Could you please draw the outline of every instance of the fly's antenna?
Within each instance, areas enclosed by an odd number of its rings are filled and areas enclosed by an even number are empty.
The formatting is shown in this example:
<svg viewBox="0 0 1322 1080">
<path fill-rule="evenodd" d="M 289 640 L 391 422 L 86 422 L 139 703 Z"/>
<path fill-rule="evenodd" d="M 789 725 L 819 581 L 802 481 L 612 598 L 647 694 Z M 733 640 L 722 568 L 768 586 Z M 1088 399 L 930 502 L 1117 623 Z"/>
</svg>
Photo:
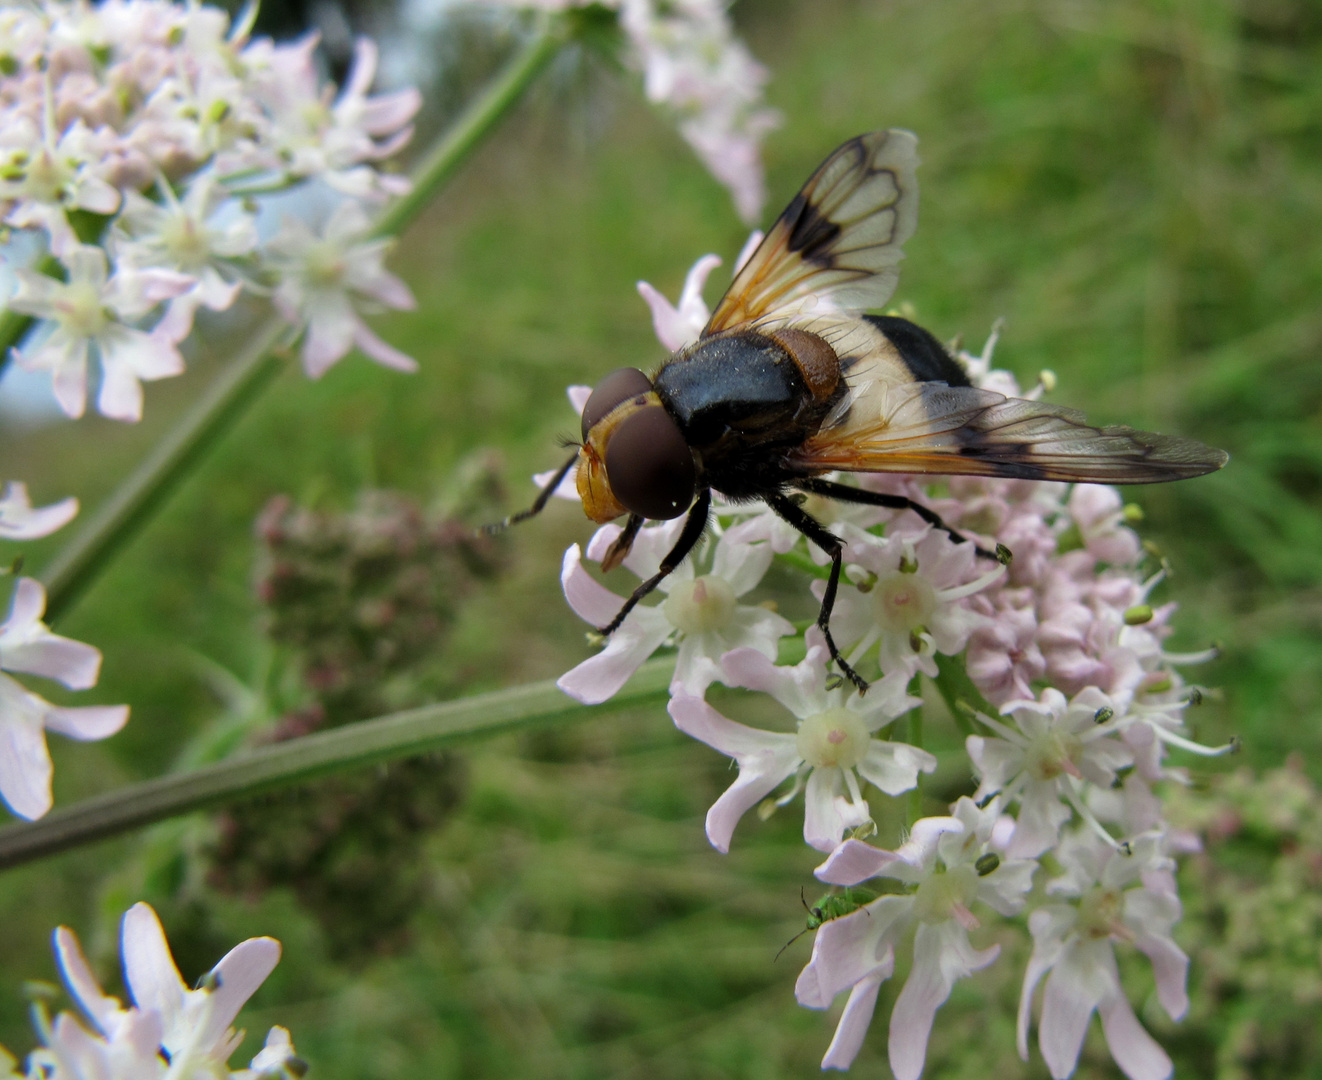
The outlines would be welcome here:
<svg viewBox="0 0 1322 1080">
<path fill-rule="evenodd" d="M 543 510 L 556 490 L 573 467 L 579 455 L 576 448 L 574 453 L 557 471 L 542 489 L 534 502 L 529 508 L 507 517 L 501 521 L 481 526 L 478 532 L 482 535 L 495 535 L 514 525 L 537 515 Z"/>
</svg>

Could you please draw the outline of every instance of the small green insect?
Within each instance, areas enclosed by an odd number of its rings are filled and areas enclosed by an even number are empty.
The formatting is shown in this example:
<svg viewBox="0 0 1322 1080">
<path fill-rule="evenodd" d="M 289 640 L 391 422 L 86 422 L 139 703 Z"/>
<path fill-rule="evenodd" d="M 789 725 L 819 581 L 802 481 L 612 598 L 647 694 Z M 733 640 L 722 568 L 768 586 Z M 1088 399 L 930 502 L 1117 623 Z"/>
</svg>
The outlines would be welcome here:
<svg viewBox="0 0 1322 1080">
<path fill-rule="evenodd" d="M 816 930 L 825 923 L 855 912 L 876 898 L 876 894 L 860 889 L 846 888 L 840 893 L 829 893 L 824 895 L 812 906 L 807 905 L 805 896 L 801 887 L 801 903 L 808 913 L 808 919 L 805 928 L 789 940 L 776 955 L 775 960 L 791 945 L 806 933 Z"/>
</svg>

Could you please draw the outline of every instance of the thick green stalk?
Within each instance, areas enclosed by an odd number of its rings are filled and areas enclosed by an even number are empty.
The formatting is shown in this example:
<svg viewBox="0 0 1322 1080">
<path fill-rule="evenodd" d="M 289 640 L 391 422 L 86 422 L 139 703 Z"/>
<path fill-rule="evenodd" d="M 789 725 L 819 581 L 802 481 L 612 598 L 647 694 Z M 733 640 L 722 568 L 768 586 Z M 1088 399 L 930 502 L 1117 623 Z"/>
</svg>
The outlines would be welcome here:
<svg viewBox="0 0 1322 1080">
<path fill-rule="evenodd" d="M 114 555 L 153 515 L 191 470 L 247 410 L 277 373 L 281 361 L 268 354 L 284 328 L 274 317 L 253 333 L 248 345 L 194 407 L 82 527 L 41 576 L 47 588 L 47 622 L 53 622 L 77 600 Z M 386 209 L 374 227 L 374 236 L 396 235 L 405 228 L 509 112 L 563 43 L 562 22 L 544 19 L 535 38 L 522 48 L 441 137 L 414 173 L 412 192 Z M 8 311 L 0 319 L 0 330 L 7 328 Z"/>
<path fill-rule="evenodd" d="M 588 707 L 571 700 L 549 680 L 401 712 L 270 745 L 198 769 L 157 778 L 54 811 L 38 821 L 0 829 L 0 870 L 197 810 L 212 807 L 333 774 L 440 749 L 462 742 L 552 721 L 566 723 L 664 698 L 674 667 L 673 657 L 645 663 L 629 683 L 604 706 Z"/>
<path fill-rule="evenodd" d="M 910 826 L 921 818 L 923 797 L 922 772 L 916 776 L 914 788 L 908 793 L 908 808 L 907 819 Z M 909 729 L 907 741 L 914 747 L 923 749 L 923 708 L 919 706 L 910 712 L 908 721 Z"/>
<path fill-rule="evenodd" d="M 511 110 L 537 77 L 549 64 L 564 43 L 565 22 L 549 18 L 540 20 L 536 34 L 507 64 L 483 92 L 446 131 L 412 172 L 412 190 L 389 205 L 374 224 L 373 234 L 378 237 L 395 236 L 427 206 L 437 190 L 451 178 L 460 166 Z"/>
</svg>

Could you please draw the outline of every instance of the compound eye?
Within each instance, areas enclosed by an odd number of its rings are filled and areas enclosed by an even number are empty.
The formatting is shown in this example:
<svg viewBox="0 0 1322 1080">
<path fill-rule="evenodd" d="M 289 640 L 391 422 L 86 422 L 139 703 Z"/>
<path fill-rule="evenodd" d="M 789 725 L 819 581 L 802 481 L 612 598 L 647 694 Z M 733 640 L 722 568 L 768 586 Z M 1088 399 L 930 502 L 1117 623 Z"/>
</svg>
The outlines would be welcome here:
<svg viewBox="0 0 1322 1080">
<path fill-rule="evenodd" d="M 619 405 L 631 398 L 650 392 L 653 388 L 648 377 L 636 368 L 620 368 L 603 377 L 595 387 L 584 408 L 582 415 L 582 438 L 586 441 L 592 428 Z"/>
<path fill-rule="evenodd" d="M 649 519 L 666 520 L 678 517 L 689 507 L 695 494 L 697 475 L 692 453 L 671 416 L 661 405 L 648 405 L 626 416 L 610 434 L 604 462 L 611 490 L 622 505 L 632 512 Z"/>
</svg>

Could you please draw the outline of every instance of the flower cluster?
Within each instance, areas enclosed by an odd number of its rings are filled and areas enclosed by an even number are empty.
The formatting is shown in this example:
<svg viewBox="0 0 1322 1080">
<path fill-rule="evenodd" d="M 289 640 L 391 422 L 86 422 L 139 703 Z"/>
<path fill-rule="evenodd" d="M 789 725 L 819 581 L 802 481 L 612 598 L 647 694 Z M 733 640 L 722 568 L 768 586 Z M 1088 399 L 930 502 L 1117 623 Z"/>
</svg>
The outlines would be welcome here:
<svg viewBox="0 0 1322 1080">
<path fill-rule="evenodd" d="M 0 223 L 41 234 L 57 273 L 21 268 L 10 309 L 40 320 L 16 352 L 22 367 L 50 373 L 59 405 L 72 417 L 85 411 L 92 355 L 100 365 L 97 407 L 106 416 L 136 421 L 142 410 L 142 382 L 179 374 L 185 366 L 178 346 L 190 331 L 196 309 L 225 310 L 243 289 L 271 297 L 294 337 L 306 331 L 301 355 L 309 375 L 317 376 L 356 345 L 384 365 L 409 370 L 414 362 L 370 333 L 359 311 L 412 306 L 409 290 L 380 266 L 387 242 L 370 238 L 364 206 L 407 191 L 407 182 L 377 167 L 408 139 L 420 96 L 413 90 L 370 96 L 378 56 L 371 41 L 358 42 L 353 69 L 338 99 L 317 74 L 315 34 L 286 45 L 249 37 L 256 6 L 234 26 L 223 9 L 161 0 L 106 0 L 101 5 L 45 0 L 0 10 Z M 319 230 L 289 218 L 273 236 L 257 226 L 261 197 L 315 181 L 329 189 L 339 204 Z"/>
<path fill-rule="evenodd" d="M 817 601 L 826 591 L 825 557 L 766 507 L 714 501 L 712 530 L 686 564 L 663 582 L 664 601 L 637 607 L 597 653 L 561 678 L 560 687 L 585 703 L 608 699 L 648 655 L 666 644 L 678 647 L 669 712 L 679 728 L 734 760 L 739 776 L 707 814 L 707 838 L 723 853 L 747 809 L 768 813 L 803 794 L 805 843 L 828 855 L 815 876 L 847 890 L 873 878 L 883 895 L 819 921 L 813 953 L 795 990 L 801 1005 L 826 1009 L 842 991 L 850 995 L 822 1067 L 848 1069 L 862 1044 L 882 983 L 893 975 L 902 951 L 913 958 L 890 1020 L 889 1062 L 899 1080 L 919 1077 L 934 1016 L 956 981 L 996 961 L 999 949 L 972 944 L 987 913 L 1025 917 L 1033 942 L 1019 1013 L 1019 1051 L 1026 1061 L 1036 991 L 1043 987 L 1038 1044 L 1053 1078 L 1072 1075 L 1094 1011 L 1120 1068 L 1134 1080 L 1161 1080 L 1172 1072 L 1170 1059 L 1140 1024 L 1121 987 L 1114 946 L 1133 947 L 1151 960 L 1159 1004 L 1175 1020 L 1185 1013 L 1187 959 L 1170 936 L 1180 914 L 1172 857 L 1196 843 L 1167 824 L 1155 784 L 1184 775 L 1166 763 L 1167 748 L 1214 754 L 1185 736 L 1184 712 L 1200 695 L 1176 670 L 1213 654 L 1168 651 L 1174 605 L 1153 606 L 1149 598 L 1162 579 L 1131 527 L 1140 515 L 1110 487 L 977 478 L 862 475 L 859 486 L 931 507 L 955 533 L 934 526 L 912 511 L 809 500 L 804 507 L 844 542 L 844 572 L 831 621 L 832 634 L 849 663 L 872 683 L 865 696 L 832 671 L 822 631 L 809 625 L 799 651 L 789 641 L 796 628 L 750 596 L 774 560 L 809 573 Z M 922 678 L 935 680 L 961 729 L 978 787 L 943 816 L 914 820 L 894 851 L 863 842 L 878 830 L 871 800 L 912 791 L 937 760 L 911 738 L 922 725 L 896 722 L 918 707 Z M 701 290 L 717 259 L 709 255 L 693 267 L 678 306 L 640 283 L 662 344 L 673 350 L 695 339 L 709 316 Z M 562 582 L 572 608 L 595 627 L 608 623 L 624 600 L 589 576 L 577 545 L 565 555 Z M 704 696 L 715 683 L 769 694 L 787 714 L 781 730 L 764 731 L 724 717 Z M 624 565 L 643 579 L 655 573 L 682 525 L 677 521 L 643 527 Z M 980 356 L 958 355 L 974 384 L 1014 396 L 1037 397 L 1055 381 L 1048 372 L 1027 396 L 1009 373 L 991 369 L 995 333 Z M 607 524 L 588 545 L 588 559 L 605 560 L 620 530 Z M 1013 553 L 1008 566 L 980 555 L 1002 547 Z M 804 656 L 797 664 L 778 663 L 782 652 Z M 584 388 L 573 388 L 570 401 L 582 408 Z M 557 493 L 575 497 L 572 475 Z"/>
<path fill-rule="evenodd" d="M 280 943 L 268 937 L 248 939 L 234 948 L 190 990 L 184 982 L 174 962 L 160 922 L 150 906 L 138 902 L 123 917 L 121 943 L 125 983 L 134 1003 L 129 1006 L 102 991 L 72 931 L 62 926 L 54 934 L 55 951 L 65 984 L 85 1018 L 62 1012 L 52 1021 L 39 1010 L 38 1029 L 44 1045 L 30 1053 L 25 1074 L 15 1072 L 13 1059 L 0 1047 L 0 1074 L 16 1080 L 101 1080 L 116 1077 L 144 1080 L 295 1080 L 306 1073 L 306 1065 L 295 1056 L 288 1030 L 274 1026 L 248 1068 L 232 1072 L 227 1064 L 245 1034 L 230 1027 L 242 1006 L 273 970 L 280 957 Z"/>
<path fill-rule="evenodd" d="M 760 153 L 760 141 L 779 124 L 779 113 L 763 104 L 763 88 L 769 75 L 733 32 L 725 0 L 486 0 L 504 6 L 555 11 L 600 6 L 615 12 L 627 44 L 625 62 L 642 74 L 646 98 L 672 115 L 680 132 L 713 176 L 729 191 L 741 219 L 750 224 L 758 218 L 767 195 Z"/>
<path fill-rule="evenodd" d="M 47 598 L 42 584 L 33 578 L 17 577 L 7 618 L 0 626 L 0 796 L 13 812 L 30 820 L 42 816 L 52 807 L 52 764 L 44 734 L 49 730 L 83 741 L 105 738 L 119 731 L 128 719 L 129 706 L 60 707 L 47 701 L 4 672 L 34 675 L 58 681 L 70 690 L 86 690 L 97 684 L 101 660 L 101 652 L 92 646 L 57 635 L 42 622 Z M 0 539 L 19 540 L 35 539 L 57 531 L 78 512 L 77 499 L 69 498 L 47 507 L 33 508 L 24 483 L 10 482 L 0 497 Z"/>
</svg>

